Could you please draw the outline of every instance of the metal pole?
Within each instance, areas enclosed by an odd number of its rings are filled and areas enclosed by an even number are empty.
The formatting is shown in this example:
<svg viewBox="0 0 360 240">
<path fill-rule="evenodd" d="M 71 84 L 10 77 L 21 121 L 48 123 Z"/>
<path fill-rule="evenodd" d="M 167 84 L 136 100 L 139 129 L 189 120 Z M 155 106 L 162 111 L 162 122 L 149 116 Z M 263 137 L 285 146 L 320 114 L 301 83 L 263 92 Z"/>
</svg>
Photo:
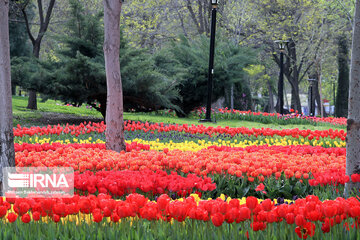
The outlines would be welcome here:
<svg viewBox="0 0 360 240">
<path fill-rule="evenodd" d="M 209 61 L 208 82 L 207 86 L 208 90 L 207 102 L 206 113 L 206 117 L 201 121 L 211 122 L 211 111 L 212 91 L 212 85 L 214 70 L 214 59 L 215 41 L 216 21 L 216 14 L 217 12 L 216 5 L 212 5 L 211 29 L 210 44 L 210 54 Z"/>
<path fill-rule="evenodd" d="M 283 111 L 284 105 L 283 92 L 284 86 L 283 69 L 283 50 L 281 50 L 280 53 L 280 68 L 279 81 L 278 88 L 279 106 L 279 113 L 282 114 L 285 112 Z"/>
</svg>

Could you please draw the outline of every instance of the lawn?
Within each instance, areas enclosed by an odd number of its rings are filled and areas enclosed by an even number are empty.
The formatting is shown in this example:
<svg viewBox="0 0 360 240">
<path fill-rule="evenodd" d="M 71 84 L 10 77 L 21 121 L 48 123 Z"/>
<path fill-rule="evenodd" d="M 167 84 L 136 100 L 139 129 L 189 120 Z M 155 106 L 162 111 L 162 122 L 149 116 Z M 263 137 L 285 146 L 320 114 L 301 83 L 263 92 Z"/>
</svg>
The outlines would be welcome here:
<svg viewBox="0 0 360 240">
<path fill-rule="evenodd" d="M 41 99 L 38 99 L 38 110 L 30 110 L 26 108 L 27 104 L 27 98 L 25 97 L 13 96 L 13 106 L 14 126 L 19 124 L 23 126 L 42 125 L 47 125 L 48 118 L 52 119 L 51 124 L 56 124 L 56 118 L 62 117 L 62 119 L 67 118 L 75 119 L 77 118 L 84 121 L 102 121 L 102 115 L 94 109 L 91 109 L 84 106 L 78 107 L 66 106 L 61 101 L 49 100 L 45 102 L 41 102 Z M 198 119 L 190 118 L 180 118 L 168 116 L 163 116 L 154 114 L 140 113 L 134 113 L 124 112 L 124 118 L 125 120 L 156 122 L 168 124 L 182 124 L 211 126 L 259 128 L 286 129 L 295 129 L 293 128 L 316 130 L 324 130 L 332 128 L 335 129 L 345 129 L 345 126 L 336 126 L 329 124 L 305 125 L 296 125 L 292 124 L 284 125 L 266 124 L 248 121 L 230 120 L 220 120 L 218 119 L 216 123 L 199 123 Z"/>
<path fill-rule="evenodd" d="M 23 126 L 42 125 L 46 125 L 46 118 L 53 117 L 57 115 L 64 117 L 82 118 L 101 119 L 101 113 L 93 109 L 88 108 L 84 106 L 78 107 L 69 106 L 65 106 L 63 102 L 59 101 L 51 100 L 47 100 L 46 102 L 42 102 L 40 98 L 38 98 L 38 110 L 31 110 L 26 108 L 28 100 L 27 97 L 13 96 L 12 101 L 13 106 L 13 110 L 14 126 L 18 124 Z"/>
</svg>

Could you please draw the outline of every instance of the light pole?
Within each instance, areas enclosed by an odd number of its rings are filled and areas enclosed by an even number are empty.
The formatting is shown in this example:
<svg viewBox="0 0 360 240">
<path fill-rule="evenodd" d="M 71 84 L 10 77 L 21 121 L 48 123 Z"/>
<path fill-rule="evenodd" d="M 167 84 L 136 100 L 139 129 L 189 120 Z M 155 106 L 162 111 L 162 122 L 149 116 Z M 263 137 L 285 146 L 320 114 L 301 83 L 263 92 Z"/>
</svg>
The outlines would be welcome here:
<svg viewBox="0 0 360 240">
<path fill-rule="evenodd" d="M 315 116 L 315 103 L 314 99 L 313 88 L 315 85 L 317 81 L 316 79 L 308 79 L 309 83 L 309 116 Z"/>
<path fill-rule="evenodd" d="M 284 54 L 285 48 L 288 42 L 287 40 L 276 40 L 275 43 L 277 43 L 279 47 L 280 53 L 280 69 L 278 86 L 278 90 L 279 108 L 279 113 L 282 114 L 284 113 L 284 98 L 283 94 L 284 88 L 284 76 L 283 72 L 284 58 Z"/>
<path fill-rule="evenodd" d="M 209 64 L 208 77 L 208 81 L 207 85 L 208 91 L 207 99 L 206 114 L 205 119 L 201 119 L 200 122 L 211 122 L 211 111 L 212 91 L 212 84 L 214 72 L 214 58 L 215 42 L 216 22 L 216 16 L 217 10 L 218 0 L 211 0 L 212 9 L 211 16 L 211 25 L 210 46 L 210 51 Z"/>
</svg>

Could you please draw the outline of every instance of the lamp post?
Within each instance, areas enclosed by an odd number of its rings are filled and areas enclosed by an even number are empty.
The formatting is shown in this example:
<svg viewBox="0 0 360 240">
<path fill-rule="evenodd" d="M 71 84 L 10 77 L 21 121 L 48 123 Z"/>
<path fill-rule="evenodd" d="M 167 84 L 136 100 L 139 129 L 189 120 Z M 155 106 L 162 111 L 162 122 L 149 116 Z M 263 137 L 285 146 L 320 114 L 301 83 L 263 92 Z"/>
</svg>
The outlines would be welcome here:
<svg viewBox="0 0 360 240">
<path fill-rule="evenodd" d="M 216 16 L 217 10 L 218 0 L 211 0 L 212 9 L 211 14 L 211 25 L 210 46 L 210 55 L 209 60 L 208 81 L 207 86 L 208 92 L 207 99 L 206 114 L 205 119 L 201 119 L 200 122 L 211 122 L 211 111 L 212 91 L 212 84 L 214 72 L 214 59 L 215 41 L 216 21 Z"/>
<path fill-rule="evenodd" d="M 315 103 L 314 99 L 313 88 L 315 85 L 317 81 L 316 79 L 308 79 L 309 83 L 309 116 L 315 116 Z"/>
<path fill-rule="evenodd" d="M 284 58 L 284 54 L 285 48 L 288 42 L 287 40 L 276 40 L 275 43 L 277 43 L 279 47 L 280 53 L 280 69 L 278 86 L 278 90 L 279 108 L 279 113 L 282 114 L 284 113 L 284 98 L 283 94 L 284 88 L 284 76 L 283 72 Z"/>
</svg>

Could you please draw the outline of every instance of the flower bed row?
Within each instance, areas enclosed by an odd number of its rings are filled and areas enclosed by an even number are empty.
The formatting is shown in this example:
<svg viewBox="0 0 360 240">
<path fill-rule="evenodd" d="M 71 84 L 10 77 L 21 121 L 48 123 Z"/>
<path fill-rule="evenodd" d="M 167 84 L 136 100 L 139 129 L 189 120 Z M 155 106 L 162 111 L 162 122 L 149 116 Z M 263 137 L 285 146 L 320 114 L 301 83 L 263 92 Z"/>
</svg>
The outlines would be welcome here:
<svg viewBox="0 0 360 240">
<path fill-rule="evenodd" d="M 170 221 L 174 219 L 181 222 L 187 219 L 202 221 L 210 221 L 216 226 L 221 226 L 224 222 L 231 223 L 248 222 L 253 231 L 262 231 L 266 229 L 268 224 L 277 223 L 284 221 L 289 225 L 294 225 L 294 231 L 299 237 L 304 238 L 314 235 L 317 230 L 314 223 L 322 223 L 321 231 L 325 233 L 330 232 L 332 228 L 338 225 L 343 226 L 345 231 L 354 228 L 358 229 L 360 225 L 360 201 L 356 198 L 329 200 L 322 202 L 315 196 L 310 195 L 303 199 L 299 199 L 291 204 L 276 204 L 269 199 L 259 202 L 258 198 L 250 197 L 243 200 L 231 199 L 201 200 L 196 196 L 191 196 L 185 199 L 173 200 L 167 195 L 161 195 L 156 202 L 150 201 L 141 194 L 129 194 L 124 201 L 117 201 L 106 195 L 101 194 L 97 196 L 75 196 L 70 199 L 12 199 L 0 200 L 0 218 L 5 218 L 10 222 L 15 222 L 19 215 L 22 222 L 27 223 L 31 221 L 48 221 L 48 219 L 58 223 L 62 218 L 66 221 L 83 221 L 104 222 L 106 218 L 116 224 L 120 219 L 130 217 L 137 217 L 141 219 Z M 85 214 L 91 214 L 88 219 Z"/>
<path fill-rule="evenodd" d="M 154 124 L 131 121 L 125 121 L 125 131 L 140 131 L 152 133 L 167 132 L 173 131 L 194 134 L 205 134 L 211 136 L 222 134 L 230 136 L 240 135 L 255 136 L 282 136 L 280 137 L 289 136 L 295 138 L 304 137 L 310 140 L 314 139 L 327 138 L 333 139 L 338 138 L 344 141 L 346 137 L 346 132 L 343 130 L 335 130 L 331 129 L 327 130 L 317 130 L 313 131 L 309 130 L 289 129 L 278 130 L 274 129 L 266 128 L 257 129 L 253 128 L 251 129 L 243 127 L 238 128 L 220 127 L 211 127 L 213 126 L 206 127 L 202 125 L 194 125 L 188 126 L 187 124 L 179 125 L 178 124 L 174 125 L 170 124 L 166 125 L 162 123 L 154 123 Z M 106 126 L 103 122 L 99 123 L 90 123 L 86 124 L 61 126 L 59 125 L 44 127 L 35 127 L 27 128 L 19 126 L 14 129 L 14 135 L 18 137 L 38 135 L 45 135 L 54 134 L 58 135 L 63 134 L 69 134 L 77 136 L 84 134 L 88 134 L 92 132 L 101 133 L 105 132 Z"/>
<path fill-rule="evenodd" d="M 307 145 L 311 146 L 334 147 L 345 147 L 347 142 L 339 140 L 321 139 L 319 141 L 315 139 L 310 140 L 302 138 L 284 137 L 272 137 L 266 136 L 250 137 L 228 138 L 221 138 L 197 139 L 191 140 L 192 138 L 180 136 L 183 134 L 178 134 L 177 138 L 172 136 L 173 134 L 166 136 L 168 134 L 163 134 L 157 139 L 157 135 L 139 134 L 133 135 L 125 134 L 126 141 L 127 145 L 136 143 L 135 146 L 129 146 L 128 151 L 138 147 L 145 150 L 147 149 L 140 145 L 146 145 L 155 150 L 162 150 L 166 148 L 173 150 L 177 149 L 185 151 L 196 151 L 213 146 L 218 146 L 220 147 L 225 146 L 233 148 L 243 148 L 249 146 L 267 145 L 270 146 Z M 42 144 L 50 144 L 54 143 L 67 144 L 98 144 L 100 143 L 105 144 L 104 136 L 100 136 L 100 138 L 96 138 L 85 136 L 75 138 L 67 138 L 64 136 L 59 137 L 54 135 L 47 137 L 30 137 L 27 139 L 17 139 L 16 143 L 21 144 L 25 143 Z"/>
<path fill-rule="evenodd" d="M 239 177 L 247 177 L 250 182 L 255 180 L 262 181 L 266 178 L 273 176 L 278 178 L 283 175 L 287 178 L 308 179 L 310 175 L 326 173 L 332 170 L 343 172 L 345 177 L 345 151 L 337 148 L 328 149 L 324 148 L 307 146 L 303 150 L 301 146 L 291 147 L 273 147 L 253 146 L 240 151 L 220 151 L 213 149 L 206 149 L 196 152 L 185 152 L 177 150 L 171 151 L 164 150 L 163 152 L 153 151 L 135 151 L 123 153 L 118 153 L 97 148 L 83 148 L 59 147 L 51 151 L 28 151 L 16 152 L 16 165 L 20 167 L 26 166 L 71 167 L 81 172 L 88 170 L 94 171 L 105 170 L 140 170 L 149 169 L 153 171 L 162 170 L 178 171 L 184 173 L 194 173 L 198 175 L 206 176 L 209 174 L 227 174 Z M 342 182 L 342 180 L 333 178 L 332 181 Z M 332 177 L 339 176 L 337 174 Z"/>
<path fill-rule="evenodd" d="M 227 119 L 231 119 L 254 120 L 258 120 L 258 122 L 266 122 L 264 123 L 279 122 L 275 120 L 284 120 L 284 121 L 293 119 L 297 120 L 301 120 L 311 122 L 329 123 L 333 125 L 347 125 L 347 119 L 343 117 L 338 118 L 334 117 L 317 117 L 305 116 L 297 113 L 297 111 L 293 111 L 289 114 L 284 114 L 282 115 L 278 113 L 254 112 L 250 111 L 251 110 L 246 111 L 232 110 L 226 108 L 222 109 L 220 108 L 215 113 L 218 118 Z M 203 114 L 203 109 L 199 114 Z"/>
<path fill-rule="evenodd" d="M 151 195 L 159 195 L 165 193 L 172 194 L 176 194 L 179 196 L 186 196 L 195 191 L 210 191 L 215 190 L 216 186 L 209 177 L 205 177 L 204 179 L 193 174 L 189 174 L 185 177 L 180 176 L 175 172 L 168 174 L 164 171 L 158 170 L 155 172 L 148 170 L 134 171 L 127 170 L 123 171 L 99 171 L 95 173 L 90 171 L 86 171 L 83 173 L 75 172 L 74 181 L 74 189 L 82 191 L 77 193 L 86 192 L 93 195 L 95 192 L 109 194 L 116 197 L 120 197 L 139 190 L 144 193 L 151 193 Z"/>
<path fill-rule="evenodd" d="M 38 144 L 24 143 L 20 144 L 16 143 L 14 144 L 15 152 L 29 151 L 33 151 L 37 152 L 46 151 L 50 150 L 55 151 L 59 149 L 64 149 L 68 148 L 77 149 L 85 149 L 90 148 L 95 149 L 103 149 L 105 150 L 106 148 L 104 143 L 99 143 L 79 144 L 75 143 L 69 144 L 63 144 L 55 142 L 55 143 L 48 144 L 50 143 Z M 138 150 L 136 151 L 145 150 L 150 150 L 150 146 L 148 145 L 140 144 L 136 142 L 132 142 L 128 144 L 126 144 L 126 151 L 129 152 L 133 150 Z"/>
</svg>

